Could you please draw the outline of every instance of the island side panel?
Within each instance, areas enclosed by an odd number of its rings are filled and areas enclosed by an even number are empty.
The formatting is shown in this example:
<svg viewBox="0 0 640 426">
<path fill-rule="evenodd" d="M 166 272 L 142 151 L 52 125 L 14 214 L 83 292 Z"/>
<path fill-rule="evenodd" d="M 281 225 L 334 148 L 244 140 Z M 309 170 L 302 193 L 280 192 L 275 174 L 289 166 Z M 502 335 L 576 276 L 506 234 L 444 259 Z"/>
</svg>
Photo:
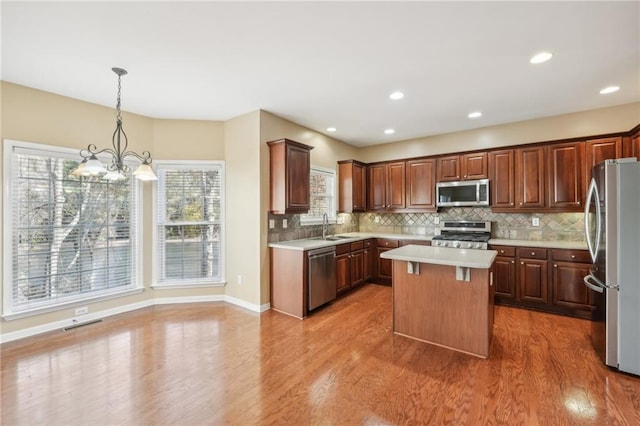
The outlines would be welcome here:
<svg viewBox="0 0 640 426">
<path fill-rule="evenodd" d="M 408 274 L 406 261 L 393 260 L 393 322 L 394 332 L 421 340 L 485 358 L 489 356 L 489 349 L 493 319 L 493 305 L 489 299 L 489 270 L 471 268 L 470 273 L 470 281 L 456 281 L 456 268 L 452 266 L 420 263 L 420 275 Z"/>
<path fill-rule="evenodd" d="M 294 250 L 271 248 L 270 252 L 271 274 L 270 278 L 271 308 L 277 311 L 291 315 L 298 318 L 304 318 L 307 314 L 307 271 L 306 252 L 299 250 Z"/>
</svg>

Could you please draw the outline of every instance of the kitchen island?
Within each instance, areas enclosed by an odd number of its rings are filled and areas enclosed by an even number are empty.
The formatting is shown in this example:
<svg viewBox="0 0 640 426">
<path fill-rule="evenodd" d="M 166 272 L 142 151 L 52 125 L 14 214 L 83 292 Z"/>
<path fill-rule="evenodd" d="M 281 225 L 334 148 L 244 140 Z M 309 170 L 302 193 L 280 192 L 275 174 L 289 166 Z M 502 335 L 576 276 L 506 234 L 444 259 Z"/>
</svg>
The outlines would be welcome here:
<svg viewBox="0 0 640 426">
<path fill-rule="evenodd" d="M 468 250 L 452 248 L 409 245 L 381 253 L 381 257 L 393 260 L 393 332 L 398 334 L 483 358 L 488 358 L 493 326 L 494 296 L 494 288 L 492 280 L 492 264 L 498 252 L 491 250 Z"/>
</svg>

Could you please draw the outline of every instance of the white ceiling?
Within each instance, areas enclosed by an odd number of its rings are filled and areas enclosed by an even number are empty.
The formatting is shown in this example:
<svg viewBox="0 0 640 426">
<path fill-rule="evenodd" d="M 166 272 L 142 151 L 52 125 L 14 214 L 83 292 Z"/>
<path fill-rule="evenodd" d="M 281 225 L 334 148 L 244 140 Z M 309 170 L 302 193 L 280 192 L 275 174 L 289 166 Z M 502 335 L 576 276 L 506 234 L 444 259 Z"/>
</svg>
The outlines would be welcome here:
<svg viewBox="0 0 640 426">
<path fill-rule="evenodd" d="M 122 110 L 157 118 L 225 120 L 260 108 L 325 134 L 328 126 L 338 127 L 333 137 L 358 146 L 376 144 L 640 101 L 640 2 L 259 2 L 255 3 L 233 2 L 137 2 L 1 2 L 1 76 L 3 80 L 104 105 L 115 106 L 117 78 L 110 67 L 123 67 L 130 72 L 122 81 Z M 536 66 L 529 64 L 529 57 L 543 49 L 555 53 L 552 61 Z M 603 97 L 598 90 L 613 83 L 622 87 L 618 92 Z M 405 92 L 405 98 L 394 102 L 387 97 L 394 90 Z M 484 116 L 472 121 L 466 114 L 478 109 Z M 396 128 L 395 135 L 384 135 L 385 128 Z"/>
</svg>

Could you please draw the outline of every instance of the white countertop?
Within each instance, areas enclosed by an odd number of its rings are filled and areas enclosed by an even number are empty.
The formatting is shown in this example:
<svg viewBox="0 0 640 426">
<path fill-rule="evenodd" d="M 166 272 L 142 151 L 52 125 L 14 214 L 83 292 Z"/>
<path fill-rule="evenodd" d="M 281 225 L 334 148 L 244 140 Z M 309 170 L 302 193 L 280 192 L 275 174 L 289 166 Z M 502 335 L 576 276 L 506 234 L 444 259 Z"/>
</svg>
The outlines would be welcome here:
<svg viewBox="0 0 640 426">
<path fill-rule="evenodd" d="M 409 245 L 387 251 L 380 254 L 381 258 L 404 261 L 435 264 L 443 265 L 486 269 L 490 268 L 497 254 L 495 250 L 460 249 L 456 248 L 438 247 L 412 245 Z"/>
<path fill-rule="evenodd" d="M 400 240 L 406 240 L 431 241 L 432 237 L 418 235 L 406 234 L 373 233 L 355 232 L 338 235 L 350 237 L 334 241 L 317 238 L 313 238 L 293 240 L 269 243 L 268 246 L 274 248 L 297 250 L 301 251 L 326 247 L 372 238 L 380 238 Z M 501 239 L 490 239 L 488 245 L 499 245 L 525 247 L 568 249 L 587 250 L 586 242 L 581 241 L 565 241 L 555 240 L 551 241 L 531 240 Z"/>
</svg>

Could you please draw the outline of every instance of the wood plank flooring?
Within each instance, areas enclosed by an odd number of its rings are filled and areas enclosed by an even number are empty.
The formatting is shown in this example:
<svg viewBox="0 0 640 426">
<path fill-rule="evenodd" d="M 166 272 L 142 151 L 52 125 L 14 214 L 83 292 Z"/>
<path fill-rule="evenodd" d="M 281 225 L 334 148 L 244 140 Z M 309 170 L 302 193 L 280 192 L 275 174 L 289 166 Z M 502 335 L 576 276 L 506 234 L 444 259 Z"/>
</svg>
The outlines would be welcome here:
<svg viewBox="0 0 640 426">
<path fill-rule="evenodd" d="M 590 346 L 589 321 L 497 306 L 494 333 L 488 361 L 391 334 L 391 288 L 370 284 L 347 295 L 303 321 L 272 311 L 259 315 L 225 303 L 210 303 L 158 306 L 112 317 L 104 322 L 64 332 L 54 332 L 4 344 L 1 348 L 1 425 L 222 425 L 363 425 L 429 424 L 484 425 L 488 424 L 531 425 L 567 425 L 640 424 L 640 379 L 606 369 Z"/>
</svg>

